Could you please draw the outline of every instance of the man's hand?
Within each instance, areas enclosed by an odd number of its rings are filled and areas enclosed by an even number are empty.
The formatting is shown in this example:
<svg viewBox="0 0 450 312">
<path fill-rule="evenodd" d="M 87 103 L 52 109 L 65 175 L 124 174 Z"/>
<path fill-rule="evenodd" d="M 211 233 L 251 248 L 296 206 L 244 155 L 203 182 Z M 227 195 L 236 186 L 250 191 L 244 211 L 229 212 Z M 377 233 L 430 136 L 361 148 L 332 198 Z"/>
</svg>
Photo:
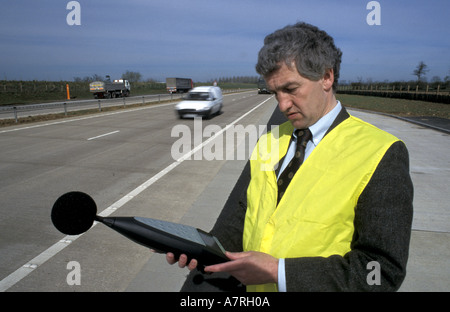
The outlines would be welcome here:
<svg viewBox="0 0 450 312">
<path fill-rule="evenodd" d="M 236 253 L 226 252 L 226 255 L 231 261 L 214 265 L 206 266 L 204 270 L 205 273 L 222 272 L 226 272 L 233 276 L 245 285 L 253 285 L 278 282 L 278 259 L 264 253 L 252 251 L 247 252 L 240 252 Z M 178 262 L 178 266 L 182 268 L 186 267 L 190 270 L 194 270 L 198 264 L 197 260 L 193 259 L 188 263 L 188 257 L 184 254 L 180 255 L 178 261 L 175 257 L 174 254 L 169 252 L 166 255 L 167 262 L 172 265 Z"/>
<path fill-rule="evenodd" d="M 187 263 L 188 259 L 186 255 L 184 254 L 180 255 L 179 259 L 177 260 L 174 255 L 173 253 L 168 252 L 166 255 L 166 259 L 168 263 L 172 265 L 178 262 L 178 266 L 181 268 L 183 268 L 187 266 L 189 270 L 193 270 L 197 267 L 198 263 L 196 259 L 192 259 L 189 263 L 190 264 Z"/>
<path fill-rule="evenodd" d="M 233 276 L 245 285 L 253 285 L 271 283 L 278 283 L 278 259 L 273 257 L 272 256 L 261 252 L 250 251 L 248 252 L 244 252 L 234 253 L 226 252 L 226 255 L 231 261 L 205 267 L 205 272 L 226 272 Z"/>
</svg>

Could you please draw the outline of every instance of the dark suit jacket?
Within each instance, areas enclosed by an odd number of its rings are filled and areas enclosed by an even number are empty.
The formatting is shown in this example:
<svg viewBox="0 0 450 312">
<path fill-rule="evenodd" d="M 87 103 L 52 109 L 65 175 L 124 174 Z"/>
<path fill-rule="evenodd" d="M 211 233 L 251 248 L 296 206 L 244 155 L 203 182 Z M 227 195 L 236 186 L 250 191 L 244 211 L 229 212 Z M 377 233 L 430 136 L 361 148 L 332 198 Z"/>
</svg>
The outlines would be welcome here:
<svg viewBox="0 0 450 312">
<path fill-rule="evenodd" d="M 351 251 L 344 256 L 290 258 L 285 260 L 286 283 L 288 291 L 394 291 L 398 289 L 405 277 L 409 248 L 413 210 L 412 206 L 413 196 L 413 186 L 410 178 L 408 152 L 403 142 L 396 142 L 388 149 L 358 201 L 354 221 L 355 232 L 351 244 Z M 227 251 L 242 251 L 242 239 L 246 205 L 246 191 L 251 176 L 248 162 L 211 232 L 219 239 Z M 236 279 L 224 273 L 205 275 L 198 271 L 192 271 L 181 291 L 236 291 L 245 289 Z M 379 286 L 371 281 L 375 268 L 367 265 L 372 261 L 377 261 L 381 270 Z M 277 108 L 269 122 L 269 126 L 286 121 Z M 328 131 L 330 131 L 349 116 L 344 108 Z"/>
</svg>

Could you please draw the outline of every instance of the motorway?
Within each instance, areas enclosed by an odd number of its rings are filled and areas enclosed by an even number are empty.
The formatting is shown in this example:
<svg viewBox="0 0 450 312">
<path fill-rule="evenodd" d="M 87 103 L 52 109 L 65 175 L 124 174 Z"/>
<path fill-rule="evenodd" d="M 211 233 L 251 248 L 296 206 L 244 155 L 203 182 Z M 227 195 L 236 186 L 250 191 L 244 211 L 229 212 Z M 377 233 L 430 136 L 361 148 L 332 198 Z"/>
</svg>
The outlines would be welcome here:
<svg viewBox="0 0 450 312">
<path fill-rule="evenodd" d="M 50 222 L 50 212 L 54 201 L 65 192 L 77 190 L 90 194 L 96 201 L 99 213 L 115 215 L 140 216 L 182 223 L 210 230 L 220 212 L 247 160 L 207 159 L 175 161 L 172 148 L 181 137 L 170 135 L 174 129 L 194 129 L 197 121 L 190 119 L 180 120 L 176 118 L 173 109 L 174 103 L 170 103 L 88 116 L 0 129 L 0 174 L 1 207 L 0 222 L 0 291 L 18 292 L 22 291 L 65 292 L 101 291 L 116 292 L 139 291 L 179 291 L 188 272 L 166 264 L 163 255 L 155 254 L 99 223 L 81 236 L 66 236 L 58 232 Z M 449 135 L 435 130 L 384 115 L 348 110 L 353 114 L 397 136 L 405 142 L 410 152 L 411 174 L 415 188 L 413 231 L 407 277 L 400 291 L 448 291 L 450 287 L 450 263 L 449 158 Z M 225 96 L 223 114 L 201 122 L 204 130 L 208 126 L 224 128 L 231 125 L 266 125 L 276 106 L 273 96 L 247 92 Z M 77 267 L 67 264 L 79 264 L 79 285 L 72 280 Z M 240 148 L 247 142 L 232 142 Z M 201 141 L 206 141 L 210 135 L 204 135 Z M 193 145 L 199 141 L 192 137 Z"/>
<path fill-rule="evenodd" d="M 101 224 L 97 225 L 85 234 L 77 237 L 66 237 L 55 229 L 50 220 L 51 208 L 56 199 L 64 193 L 75 190 L 89 193 L 96 201 L 99 213 L 108 209 L 116 215 L 140 216 L 178 222 L 221 167 L 225 164 L 227 160 L 189 160 L 176 162 L 171 153 L 172 145 L 181 138 L 181 134 L 171 135 L 174 126 L 186 125 L 192 131 L 196 121 L 189 119 L 178 120 L 174 111 L 174 103 L 170 103 L 63 120 L 47 123 L 38 123 L 27 126 L 4 128 L 0 130 L 1 213 L 0 226 L 0 290 L 27 291 L 73 291 L 74 287 L 69 285 L 66 280 L 69 272 L 66 265 L 71 261 L 77 261 L 81 268 L 81 285 L 76 287 L 76 291 L 123 291 L 153 254 L 147 249 L 134 243 Z M 223 114 L 201 122 L 202 126 L 215 125 L 224 127 L 237 121 L 240 125 L 265 125 L 277 104 L 272 97 L 252 91 L 224 96 Z M 213 223 L 215 215 L 208 216 Z M 225 194 L 217 194 L 217 198 L 222 198 Z"/>
</svg>

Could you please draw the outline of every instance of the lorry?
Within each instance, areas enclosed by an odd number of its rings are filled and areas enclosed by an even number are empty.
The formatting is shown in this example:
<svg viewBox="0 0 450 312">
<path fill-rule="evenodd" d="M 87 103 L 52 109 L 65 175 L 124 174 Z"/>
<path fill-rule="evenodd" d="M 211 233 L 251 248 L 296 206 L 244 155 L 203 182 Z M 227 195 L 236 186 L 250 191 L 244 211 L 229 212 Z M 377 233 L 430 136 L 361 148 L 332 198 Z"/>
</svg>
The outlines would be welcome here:
<svg viewBox="0 0 450 312">
<path fill-rule="evenodd" d="M 193 87 L 193 83 L 192 79 L 188 78 L 166 78 L 166 88 L 169 93 L 185 93 L 192 89 Z"/>
<path fill-rule="evenodd" d="M 129 96 L 131 90 L 131 86 L 128 80 L 118 79 L 111 82 L 108 75 L 106 81 L 95 81 L 90 84 L 90 92 L 94 94 L 94 98 L 98 99 L 99 98 L 108 98 L 125 97 Z"/>
</svg>

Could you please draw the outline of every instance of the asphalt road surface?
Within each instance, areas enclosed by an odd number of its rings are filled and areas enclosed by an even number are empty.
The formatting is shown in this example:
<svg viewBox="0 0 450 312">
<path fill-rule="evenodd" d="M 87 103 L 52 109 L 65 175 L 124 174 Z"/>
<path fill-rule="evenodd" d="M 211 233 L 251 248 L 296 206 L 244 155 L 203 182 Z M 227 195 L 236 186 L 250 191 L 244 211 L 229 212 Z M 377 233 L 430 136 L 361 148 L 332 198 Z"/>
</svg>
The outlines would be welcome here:
<svg viewBox="0 0 450 312">
<path fill-rule="evenodd" d="M 77 291 L 123 291 L 153 254 L 147 249 L 130 241 L 103 225 L 97 225 L 85 234 L 78 237 L 66 237 L 55 229 L 50 220 L 50 214 L 54 201 L 61 195 L 69 191 L 82 191 L 92 196 L 97 203 L 98 211 L 118 215 L 139 216 L 178 222 L 221 167 L 226 163 L 226 156 L 217 156 L 211 161 L 192 155 L 191 160 L 179 161 L 172 156 L 172 147 L 176 141 L 191 139 L 192 145 L 207 140 L 213 133 L 202 133 L 201 128 L 219 129 L 235 123 L 241 125 L 265 125 L 277 104 L 271 96 L 249 92 L 224 96 L 223 114 L 201 122 L 200 137 L 194 137 L 194 128 L 201 121 L 190 119 L 179 120 L 174 113 L 174 103 L 63 120 L 18 127 L 0 129 L 0 173 L 1 208 L 0 219 L 0 283 L 2 290 L 23 291 L 73 291 L 73 286 L 68 285 L 68 262 L 75 261 L 81 265 L 81 285 L 77 286 Z M 172 136 L 173 129 L 192 130 L 190 137 L 176 130 Z M 217 198 L 224 196 L 218 193 Z"/>
</svg>

